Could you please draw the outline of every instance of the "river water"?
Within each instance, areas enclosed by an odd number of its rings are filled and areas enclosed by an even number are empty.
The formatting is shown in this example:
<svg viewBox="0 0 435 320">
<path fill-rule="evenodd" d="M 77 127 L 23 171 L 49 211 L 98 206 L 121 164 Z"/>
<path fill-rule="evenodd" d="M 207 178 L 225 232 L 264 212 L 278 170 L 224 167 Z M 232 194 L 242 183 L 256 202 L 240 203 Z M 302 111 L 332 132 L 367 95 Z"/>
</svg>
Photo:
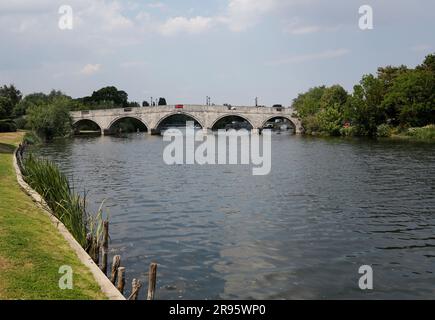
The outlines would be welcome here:
<svg viewBox="0 0 435 320">
<path fill-rule="evenodd" d="M 134 134 L 123 138 L 107 137 L 76 138 L 44 145 L 36 150 L 38 154 L 53 160 L 71 177 L 78 191 L 87 190 L 91 208 L 95 211 L 104 198 L 110 217 L 110 255 L 120 254 L 127 273 L 127 295 L 132 278 L 138 278 L 145 284 L 140 297 L 144 299 L 149 262 L 158 262 L 157 299 L 408 299 L 434 299 L 435 293 L 435 147 L 429 143 L 311 138 L 286 135 L 273 135 L 272 140 L 272 170 L 268 176 L 253 176 L 250 166 L 236 165 L 201 166 L 197 165 L 166 165 L 161 157 L 166 144 L 161 137 L 144 134 Z M 358 268 L 363 265 L 372 265 L 374 275 L 373 290 L 360 290 Z"/>
</svg>

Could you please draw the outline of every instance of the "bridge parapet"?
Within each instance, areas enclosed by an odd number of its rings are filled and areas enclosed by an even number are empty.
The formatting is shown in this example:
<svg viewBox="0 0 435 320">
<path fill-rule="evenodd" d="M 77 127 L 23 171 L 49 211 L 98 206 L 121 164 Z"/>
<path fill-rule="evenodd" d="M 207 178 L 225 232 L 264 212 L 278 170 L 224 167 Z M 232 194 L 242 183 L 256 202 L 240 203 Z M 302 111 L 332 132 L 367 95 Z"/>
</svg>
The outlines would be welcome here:
<svg viewBox="0 0 435 320">
<path fill-rule="evenodd" d="M 294 110 L 290 108 L 248 107 L 250 106 L 235 106 L 231 107 L 223 106 L 185 105 L 181 106 L 170 105 L 166 106 L 129 108 L 105 109 L 100 110 L 78 111 L 70 113 L 74 123 L 84 120 L 89 120 L 97 123 L 103 132 L 109 129 L 114 122 L 120 119 L 129 117 L 138 119 L 144 123 L 150 133 L 156 129 L 161 122 L 166 118 L 172 115 L 179 114 L 184 114 L 193 118 L 205 129 L 211 129 L 218 120 L 230 116 L 238 116 L 244 118 L 251 124 L 254 129 L 261 129 L 268 120 L 275 117 L 282 117 L 286 118 L 293 123 L 296 129 L 296 133 L 301 133 L 303 129 L 300 121 L 297 117 Z"/>
</svg>

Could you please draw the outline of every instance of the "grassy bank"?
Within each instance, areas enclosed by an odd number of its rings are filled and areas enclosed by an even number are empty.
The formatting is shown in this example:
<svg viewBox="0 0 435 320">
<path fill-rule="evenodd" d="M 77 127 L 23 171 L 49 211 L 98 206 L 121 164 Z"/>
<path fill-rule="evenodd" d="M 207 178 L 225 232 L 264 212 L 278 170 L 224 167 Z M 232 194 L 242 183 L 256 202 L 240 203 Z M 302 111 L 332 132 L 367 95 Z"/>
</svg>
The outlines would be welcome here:
<svg viewBox="0 0 435 320">
<path fill-rule="evenodd" d="M 79 260 L 64 239 L 46 216 L 20 188 L 16 180 L 15 172 L 12 163 L 14 147 L 22 140 L 23 133 L 0 133 L 0 299 L 101 299 L 105 298 L 90 272 Z M 58 285 L 59 279 L 62 275 L 58 273 L 59 268 L 64 265 L 72 266 L 74 285 L 73 290 L 61 290 Z"/>
<path fill-rule="evenodd" d="M 435 142 L 435 125 L 432 124 L 424 127 L 410 128 L 402 132 L 394 133 L 391 136 L 392 139 L 396 139 L 411 140 L 429 142 Z"/>
</svg>

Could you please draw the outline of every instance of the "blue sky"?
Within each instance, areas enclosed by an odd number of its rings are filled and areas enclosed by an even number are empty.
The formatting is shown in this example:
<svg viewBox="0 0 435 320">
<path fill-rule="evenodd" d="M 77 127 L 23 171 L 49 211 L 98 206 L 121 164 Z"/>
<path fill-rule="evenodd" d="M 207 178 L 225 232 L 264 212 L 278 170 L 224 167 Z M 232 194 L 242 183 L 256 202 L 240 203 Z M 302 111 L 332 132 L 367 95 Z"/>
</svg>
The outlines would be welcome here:
<svg viewBox="0 0 435 320">
<path fill-rule="evenodd" d="M 435 2 L 431 0 L 380 0 L 376 1 L 338 0 L 191 0 L 184 1 L 105 0 L 0 0 L 0 84 L 14 83 L 25 93 L 58 89 L 74 97 L 89 95 L 92 91 L 107 85 L 114 85 L 128 92 L 131 100 L 142 101 L 154 97 L 166 97 L 169 103 L 204 103 L 207 95 L 217 104 L 227 103 L 252 106 L 257 95 L 261 104 L 271 105 L 277 103 L 288 105 L 298 94 L 313 86 L 339 84 L 350 90 L 363 74 L 376 72 L 378 66 L 403 64 L 414 66 L 420 63 L 427 54 L 435 52 Z M 359 7 L 365 4 L 372 5 L 374 14 L 374 29 L 363 31 L 358 28 Z M 60 16 L 58 12 L 60 5 L 71 5 L 74 25 L 72 30 L 60 30 L 58 26 Z"/>
</svg>

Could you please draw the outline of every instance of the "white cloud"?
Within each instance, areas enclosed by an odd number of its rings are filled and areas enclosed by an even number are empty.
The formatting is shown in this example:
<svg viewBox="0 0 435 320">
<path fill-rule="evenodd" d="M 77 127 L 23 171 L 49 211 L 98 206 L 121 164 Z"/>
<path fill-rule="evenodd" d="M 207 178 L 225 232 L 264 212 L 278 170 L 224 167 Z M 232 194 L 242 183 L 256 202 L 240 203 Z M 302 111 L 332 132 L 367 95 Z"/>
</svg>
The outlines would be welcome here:
<svg viewBox="0 0 435 320">
<path fill-rule="evenodd" d="M 326 60 L 340 57 L 348 54 L 351 50 L 342 48 L 340 49 L 323 51 L 323 52 L 307 54 L 303 55 L 296 55 L 283 59 L 271 61 L 266 64 L 272 66 L 276 66 L 295 63 L 300 63 L 319 60 Z"/>
<path fill-rule="evenodd" d="M 146 6 L 153 9 L 163 9 L 167 8 L 167 5 L 161 2 L 153 2 L 155 3 L 150 3 Z"/>
<path fill-rule="evenodd" d="M 79 73 L 83 75 L 89 76 L 94 74 L 98 72 L 101 68 L 101 65 L 99 64 L 86 64 L 80 71 Z"/>
<path fill-rule="evenodd" d="M 227 24 L 230 30 L 238 32 L 243 31 L 253 26 L 259 22 L 263 16 L 271 12 L 279 6 L 280 2 L 279 0 L 230 0 L 227 9 L 226 15 L 220 18 L 221 21 Z"/>
<path fill-rule="evenodd" d="M 203 32 L 211 28 L 213 24 L 213 19 L 209 17 L 198 16 L 193 18 L 180 17 L 170 18 L 163 24 L 159 28 L 159 32 L 166 36 L 170 36 L 175 35 L 181 33 L 198 34 Z"/>
</svg>

